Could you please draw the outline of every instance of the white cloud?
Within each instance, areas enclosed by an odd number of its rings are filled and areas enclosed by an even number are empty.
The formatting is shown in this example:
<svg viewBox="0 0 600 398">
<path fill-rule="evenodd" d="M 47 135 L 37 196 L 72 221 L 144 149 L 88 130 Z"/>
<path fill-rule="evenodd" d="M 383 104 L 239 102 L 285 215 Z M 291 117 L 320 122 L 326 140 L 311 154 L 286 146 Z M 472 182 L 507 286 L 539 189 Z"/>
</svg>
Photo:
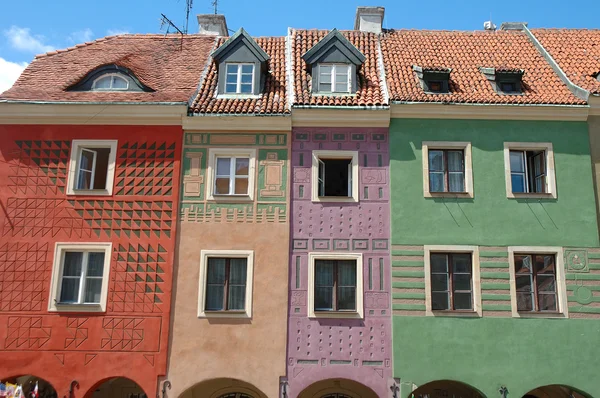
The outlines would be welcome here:
<svg viewBox="0 0 600 398">
<path fill-rule="evenodd" d="M 110 29 L 106 32 L 108 36 L 119 35 L 131 33 L 125 29 Z"/>
<path fill-rule="evenodd" d="M 13 25 L 9 30 L 4 31 L 4 34 L 8 39 L 12 47 L 19 50 L 36 53 L 43 53 L 53 51 L 55 47 L 43 43 L 45 39 L 44 36 L 38 35 L 32 35 L 29 28 L 22 28 Z"/>
<path fill-rule="evenodd" d="M 4 91 L 9 89 L 18 78 L 22 72 L 27 66 L 28 64 L 24 62 L 22 63 L 16 63 L 8 61 L 0 57 L 0 93 L 4 92 Z"/>
<path fill-rule="evenodd" d="M 68 36 L 68 40 L 73 43 L 82 43 L 91 41 L 94 38 L 94 34 L 92 30 L 88 28 L 85 29 L 80 31 L 77 31 L 72 33 Z"/>
</svg>

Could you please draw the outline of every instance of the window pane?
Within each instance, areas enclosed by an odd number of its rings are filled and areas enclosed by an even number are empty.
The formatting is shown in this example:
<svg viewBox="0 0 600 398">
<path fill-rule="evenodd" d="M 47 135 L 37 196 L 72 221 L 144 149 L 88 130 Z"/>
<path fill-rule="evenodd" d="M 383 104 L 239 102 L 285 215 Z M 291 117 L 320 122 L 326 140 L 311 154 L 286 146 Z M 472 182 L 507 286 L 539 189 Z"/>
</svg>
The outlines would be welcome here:
<svg viewBox="0 0 600 398">
<path fill-rule="evenodd" d="M 523 151 L 510 151 L 510 168 L 511 172 L 524 172 L 525 170 Z"/>
<path fill-rule="evenodd" d="M 91 184 L 92 172 L 90 171 L 80 170 L 79 173 L 77 184 L 77 189 L 89 189 L 91 188 Z"/>
<path fill-rule="evenodd" d="M 95 89 L 110 89 L 111 84 L 112 76 L 105 76 L 95 81 L 94 85 Z"/>
<path fill-rule="evenodd" d="M 251 84 L 247 84 L 243 83 L 245 84 L 241 84 L 241 88 L 240 92 L 246 94 L 252 93 L 252 86 Z"/>
<path fill-rule="evenodd" d="M 532 273 L 533 268 L 532 265 L 532 260 L 531 256 L 527 255 L 516 255 L 515 258 L 515 272 L 518 273 L 524 273 L 528 274 Z"/>
<path fill-rule="evenodd" d="M 544 193 L 546 190 L 546 185 L 545 181 L 546 181 L 544 176 L 540 176 L 535 179 L 535 184 L 534 188 L 535 192 L 540 193 Z"/>
<path fill-rule="evenodd" d="M 326 74 L 331 75 L 332 71 L 332 66 L 330 65 L 320 65 L 319 68 L 319 73 L 322 75 Z"/>
<path fill-rule="evenodd" d="M 449 308 L 449 294 L 446 292 L 433 292 L 432 295 L 432 310 L 448 310 Z"/>
<path fill-rule="evenodd" d="M 229 260 L 230 262 L 230 271 L 229 280 L 230 284 L 239 285 L 246 285 L 247 269 L 247 259 L 243 258 L 233 258 Z"/>
<path fill-rule="evenodd" d="M 557 311 L 556 295 L 554 294 L 540 294 L 538 300 L 539 310 L 542 311 Z"/>
<path fill-rule="evenodd" d="M 86 282 L 84 296 L 84 303 L 100 303 L 101 294 L 102 286 L 102 278 L 86 278 Z"/>
<path fill-rule="evenodd" d="M 88 254 L 87 276 L 92 276 L 101 277 L 103 276 L 103 272 L 105 256 L 105 252 L 92 252 Z"/>
<path fill-rule="evenodd" d="M 319 91 L 324 92 L 331 92 L 331 83 L 324 83 L 320 82 L 319 85 Z"/>
<path fill-rule="evenodd" d="M 210 311 L 218 311 L 223 310 L 224 286 L 220 285 L 207 285 L 206 298 L 205 310 Z"/>
<path fill-rule="evenodd" d="M 229 74 L 234 73 L 232 74 L 237 74 L 238 70 L 238 65 L 236 64 L 227 64 L 226 67 L 226 73 Z"/>
<path fill-rule="evenodd" d="M 429 170 L 432 171 L 445 171 L 443 153 L 443 151 L 437 150 L 429 150 Z"/>
<path fill-rule="evenodd" d="M 469 274 L 455 274 L 453 275 L 454 291 L 470 291 L 471 289 L 471 275 Z"/>
<path fill-rule="evenodd" d="M 207 285 L 205 310 L 223 310 L 224 288 L 226 272 L 226 260 L 222 258 L 209 258 L 207 266 Z"/>
<path fill-rule="evenodd" d="M 521 293 L 517 292 L 517 307 L 518 311 L 533 311 L 533 293 Z"/>
<path fill-rule="evenodd" d="M 94 151 L 86 150 L 82 150 L 81 152 L 79 166 L 81 170 L 85 170 L 90 171 L 93 169 L 93 164 L 95 153 Z"/>
<path fill-rule="evenodd" d="M 217 158 L 217 175 L 220 176 L 229 176 L 230 174 L 230 163 L 231 159 L 229 158 Z"/>
<path fill-rule="evenodd" d="M 247 195 L 248 193 L 248 185 L 249 181 L 247 177 L 244 177 L 240 178 L 236 178 L 235 181 L 235 194 L 240 195 Z"/>
<path fill-rule="evenodd" d="M 540 152 L 542 153 L 539 153 L 533 157 L 534 161 L 534 176 L 538 176 L 544 173 L 545 171 L 545 152 Z"/>
<path fill-rule="evenodd" d="M 338 282 L 340 286 L 356 286 L 356 263 L 353 261 L 338 261 Z"/>
<path fill-rule="evenodd" d="M 236 93 L 237 91 L 237 84 L 231 83 L 227 83 L 226 85 L 225 92 L 228 93 Z"/>
<path fill-rule="evenodd" d="M 356 310 L 356 287 L 339 287 L 338 290 L 338 298 L 337 296 L 338 304 L 338 310 Z"/>
<path fill-rule="evenodd" d="M 430 192 L 445 192 L 444 173 L 442 172 L 430 172 L 429 174 L 430 186 Z"/>
<path fill-rule="evenodd" d="M 315 286 L 319 287 L 323 286 L 332 287 L 334 283 L 333 276 L 334 278 L 334 262 L 327 260 L 317 260 L 315 263 Z"/>
<path fill-rule="evenodd" d="M 252 74 L 254 66 L 252 65 L 242 65 L 242 73 L 245 74 Z"/>
<path fill-rule="evenodd" d="M 457 310 L 471 310 L 473 309 L 472 302 L 472 297 L 471 293 L 455 293 L 454 296 L 454 309 Z"/>
<path fill-rule="evenodd" d="M 463 172 L 449 172 L 449 191 L 452 192 L 463 192 L 465 191 L 464 186 L 464 176 Z"/>
<path fill-rule="evenodd" d="M 245 294 L 246 286 L 230 286 L 229 289 L 228 306 L 227 310 L 245 310 Z"/>
<path fill-rule="evenodd" d="M 464 171 L 463 158 L 463 151 L 449 151 L 447 152 L 448 160 L 448 171 L 455 172 L 460 172 Z"/>
<path fill-rule="evenodd" d="M 554 275 L 543 275 L 539 274 L 541 275 L 537 275 L 536 281 L 537 285 L 537 288 L 538 292 L 550 292 L 552 293 L 556 292 L 556 285 Z"/>
<path fill-rule="evenodd" d="M 517 291 L 522 292 L 533 292 L 533 280 L 531 276 L 529 275 L 523 275 L 521 276 L 516 276 L 516 287 Z"/>
<path fill-rule="evenodd" d="M 431 277 L 431 285 L 432 291 L 447 291 L 448 289 L 448 275 L 446 274 L 432 274 Z"/>
<path fill-rule="evenodd" d="M 227 74 L 226 79 L 226 83 L 229 84 L 233 84 L 233 85 L 237 84 L 237 74 Z M 236 87 L 234 86 L 233 86 L 234 88 Z"/>
<path fill-rule="evenodd" d="M 82 273 L 82 269 L 83 253 L 81 252 L 72 252 L 66 251 L 64 257 L 63 276 L 75 276 L 79 277 Z"/>
<path fill-rule="evenodd" d="M 209 258 L 207 268 L 207 283 L 211 284 L 214 283 L 224 284 L 225 280 L 226 268 L 226 259 L 220 258 Z"/>
<path fill-rule="evenodd" d="M 78 302 L 79 289 L 80 279 L 78 278 L 63 278 L 61 286 L 61 293 L 59 301 L 61 303 L 74 303 Z"/>
<path fill-rule="evenodd" d="M 314 300 L 315 310 L 333 310 L 333 287 L 315 287 L 315 295 Z"/>
<path fill-rule="evenodd" d="M 471 273 L 471 254 L 453 254 L 453 269 L 455 273 Z"/>
<path fill-rule="evenodd" d="M 241 78 L 241 82 L 243 83 L 250 84 L 251 86 L 252 80 L 252 74 L 242 74 Z"/>
<path fill-rule="evenodd" d="M 249 170 L 249 158 L 237 158 L 236 161 L 236 175 L 246 175 L 247 177 Z"/>
<path fill-rule="evenodd" d="M 448 272 L 447 261 L 447 255 L 445 254 L 431 254 L 430 258 L 430 262 L 431 272 L 436 273 L 446 273 Z"/>
<path fill-rule="evenodd" d="M 112 87 L 114 89 L 126 89 L 128 88 L 128 84 L 126 80 L 124 78 L 116 76 L 113 76 Z"/>
<path fill-rule="evenodd" d="M 322 84 L 331 84 L 332 82 L 332 75 L 329 73 L 325 73 L 321 72 L 319 79 L 319 82 Z"/>
<path fill-rule="evenodd" d="M 527 191 L 526 188 L 525 174 L 512 173 L 511 176 L 511 182 L 512 192 L 515 193 L 524 193 Z"/>
<path fill-rule="evenodd" d="M 336 82 L 335 88 L 335 92 L 347 92 L 349 91 L 347 82 L 345 81 L 341 82 Z"/>
<path fill-rule="evenodd" d="M 555 259 L 554 255 L 538 255 L 534 258 L 536 259 L 535 266 L 536 273 L 543 274 L 555 274 L 555 263 L 554 259 Z"/>
<path fill-rule="evenodd" d="M 228 178 L 217 178 L 215 182 L 215 190 L 214 194 L 227 195 L 229 194 L 229 187 L 230 179 Z"/>
</svg>

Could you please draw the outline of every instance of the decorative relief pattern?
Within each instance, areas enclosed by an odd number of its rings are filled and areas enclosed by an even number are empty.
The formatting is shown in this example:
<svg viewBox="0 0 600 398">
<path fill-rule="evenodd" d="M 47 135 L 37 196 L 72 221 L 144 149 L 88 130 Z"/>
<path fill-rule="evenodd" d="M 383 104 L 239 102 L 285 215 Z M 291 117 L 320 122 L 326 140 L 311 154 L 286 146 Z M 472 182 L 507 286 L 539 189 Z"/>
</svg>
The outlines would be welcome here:
<svg viewBox="0 0 600 398">
<path fill-rule="evenodd" d="M 0 311 L 42 311 L 45 299 L 48 295 L 47 287 L 48 283 L 46 269 L 48 265 L 48 253 L 49 247 L 48 243 L 6 242 L 0 246 Z"/>
<path fill-rule="evenodd" d="M 567 266 L 567 271 L 574 272 L 589 272 L 588 259 L 587 251 L 584 248 L 579 250 L 565 250 L 564 257 L 565 255 L 565 262 Z"/>
<path fill-rule="evenodd" d="M 183 196 L 188 197 L 200 197 L 204 188 L 204 176 L 202 170 L 202 161 L 204 154 L 203 152 L 187 152 L 185 156 L 189 161 L 188 174 L 184 174 L 183 181 Z"/>
<path fill-rule="evenodd" d="M 259 164 L 264 170 L 264 188 L 260 189 L 260 196 L 266 198 L 283 198 L 285 195 L 284 186 L 284 173 L 285 160 L 278 160 L 278 152 L 267 152 L 266 156 L 266 160 L 261 160 Z"/>
<path fill-rule="evenodd" d="M 51 328 L 43 325 L 43 317 L 9 317 L 7 325 L 7 337 L 4 346 L 7 349 L 37 349 L 41 348 L 50 340 L 51 334 Z"/>
<path fill-rule="evenodd" d="M 371 309 L 389 309 L 389 294 L 386 292 L 366 292 L 365 295 L 365 304 L 366 308 Z"/>
<path fill-rule="evenodd" d="M 81 318 L 71 317 L 67 319 L 67 324 L 66 328 L 68 335 L 65 339 L 64 349 L 73 348 L 77 348 L 88 339 L 88 329 L 87 325 L 85 325 L 89 318 Z"/>
<path fill-rule="evenodd" d="M 144 339 L 144 328 L 141 326 L 145 319 L 141 318 L 115 318 L 107 317 L 103 319 L 102 325 L 105 337 L 101 341 L 101 348 L 107 348 L 121 350 L 132 350 L 142 343 Z"/>
<path fill-rule="evenodd" d="M 233 134 L 219 133 L 215 134 L 209 133 L 185 133 L 185 144 L 190 146 L 197 145 L 217 145 L 246 146 L 250 145 L 271 146 L 287 146 L 287 134 Z"/>
</svg>

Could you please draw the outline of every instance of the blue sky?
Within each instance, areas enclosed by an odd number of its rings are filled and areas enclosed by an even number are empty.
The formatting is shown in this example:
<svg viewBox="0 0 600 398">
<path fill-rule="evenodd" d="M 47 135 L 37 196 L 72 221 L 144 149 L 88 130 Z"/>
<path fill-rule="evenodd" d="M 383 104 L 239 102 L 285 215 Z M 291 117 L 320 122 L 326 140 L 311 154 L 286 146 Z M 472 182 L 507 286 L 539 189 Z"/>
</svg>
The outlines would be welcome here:
<svg viewBox="0 0 600 398">
<path fill-rule="evenodd" d="M 242 26 L 254 36 L 273 35 L 286 35 L 287 27 L 352 29 L 356 7 L 360 5 L 380 5 L 386 8 L 384 27 L 397 29 L 404 28 L 462 30 L 482 30 L 483 22 L 491 18 L 498 26 L 505 21 L 528 21 L 530 27 L 599 28 L 600 2 L 596 0 L 508 0 L 489 2 L 478 0 L 430 0 L 426 2 L 417 0 L 312 0 L 294 1 L 266 0 L 219 0 L 219 12 L 225 14 L 229 28 L 235 30 Z M 160 12 L 165 14 L 181 27 L 184 23 L 185 0 L 113 0 L 93 1 L 71 0 L 0 0 L 0 92 L 9 87 L 34 55 L 116 33 L 160 33 Z M 214 12 L 210 0 L 195 0 L 190 20 L 190 33 L 197 30 L 195 14 Z"/>
</svg>

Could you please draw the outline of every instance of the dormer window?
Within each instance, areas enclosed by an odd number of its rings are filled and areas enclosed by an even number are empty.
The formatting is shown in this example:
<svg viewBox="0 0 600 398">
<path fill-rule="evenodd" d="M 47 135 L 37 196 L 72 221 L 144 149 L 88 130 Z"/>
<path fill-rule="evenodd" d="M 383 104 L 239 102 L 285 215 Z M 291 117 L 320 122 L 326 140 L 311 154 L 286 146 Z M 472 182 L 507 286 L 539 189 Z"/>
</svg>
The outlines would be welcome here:
<svg viewBox="0 0 600 398">
<path fill-rule="evenodd" d="M 522 94 L 522 78 L 525 71 L 521 69 L 509 68 L 480 68 L 481 71 L 490 82 L 495 91 L 499 94 L 514 95 Z"/>
<path fill-rule="evenodd" d="M 217 96 L 228 96 L 243 97 L 259 95 L 262 91 L 268 70 L 268 62 L 270 58 L 266 53 L 244 29 L 239 30 L 211 54 L 216 64 L 218 72 L 218 79 Z"/>
<path fill-rule="evenodd" d="M 124 77 L 118 74 L 104 74 L 94 80 L 92 86 L 92 90 L 101 91 L 115 91 L 126 90 L 129 88 L 129 84 L 128 80 Z"/>
<path fill-rule="evenodd" d="M 319 73 L 318 74 L 318 92 L 323 93 L 349 93 L 351 85 L 351 69 L 350 65 L 344 64 L 324 64 L 318 64 Z"/>
<path fill-rule="evenodd" d="M 443 94 L 449 92 L 449 80 L 452 69 L 439 67 L 433 68 L 426 68 L 414 65 L 413 64 L 413 69 L 416 73 L 418 79 L 422 88 L 426 93 L 433 94 Z"/>
<path fill-rule="evenodd" d="M 305 53 L 302 57 L 312 77 L 312 91 L 316 94 L 326 94 L 348 95 L 356 92 L 358 84 L 357 81 L 357 70 L 363 63 L 366 59 L 364 55 L 337 30 L 333 29 L 330 33 Z"/>
<path fill-rule="evenodd" d="M 254 72 L 254 64 L 232 63 L 228 63 L 226 66 L 226 78 L 225 93 L 230 94 L 252 94 L 253 90 Z"/>
</svg>

